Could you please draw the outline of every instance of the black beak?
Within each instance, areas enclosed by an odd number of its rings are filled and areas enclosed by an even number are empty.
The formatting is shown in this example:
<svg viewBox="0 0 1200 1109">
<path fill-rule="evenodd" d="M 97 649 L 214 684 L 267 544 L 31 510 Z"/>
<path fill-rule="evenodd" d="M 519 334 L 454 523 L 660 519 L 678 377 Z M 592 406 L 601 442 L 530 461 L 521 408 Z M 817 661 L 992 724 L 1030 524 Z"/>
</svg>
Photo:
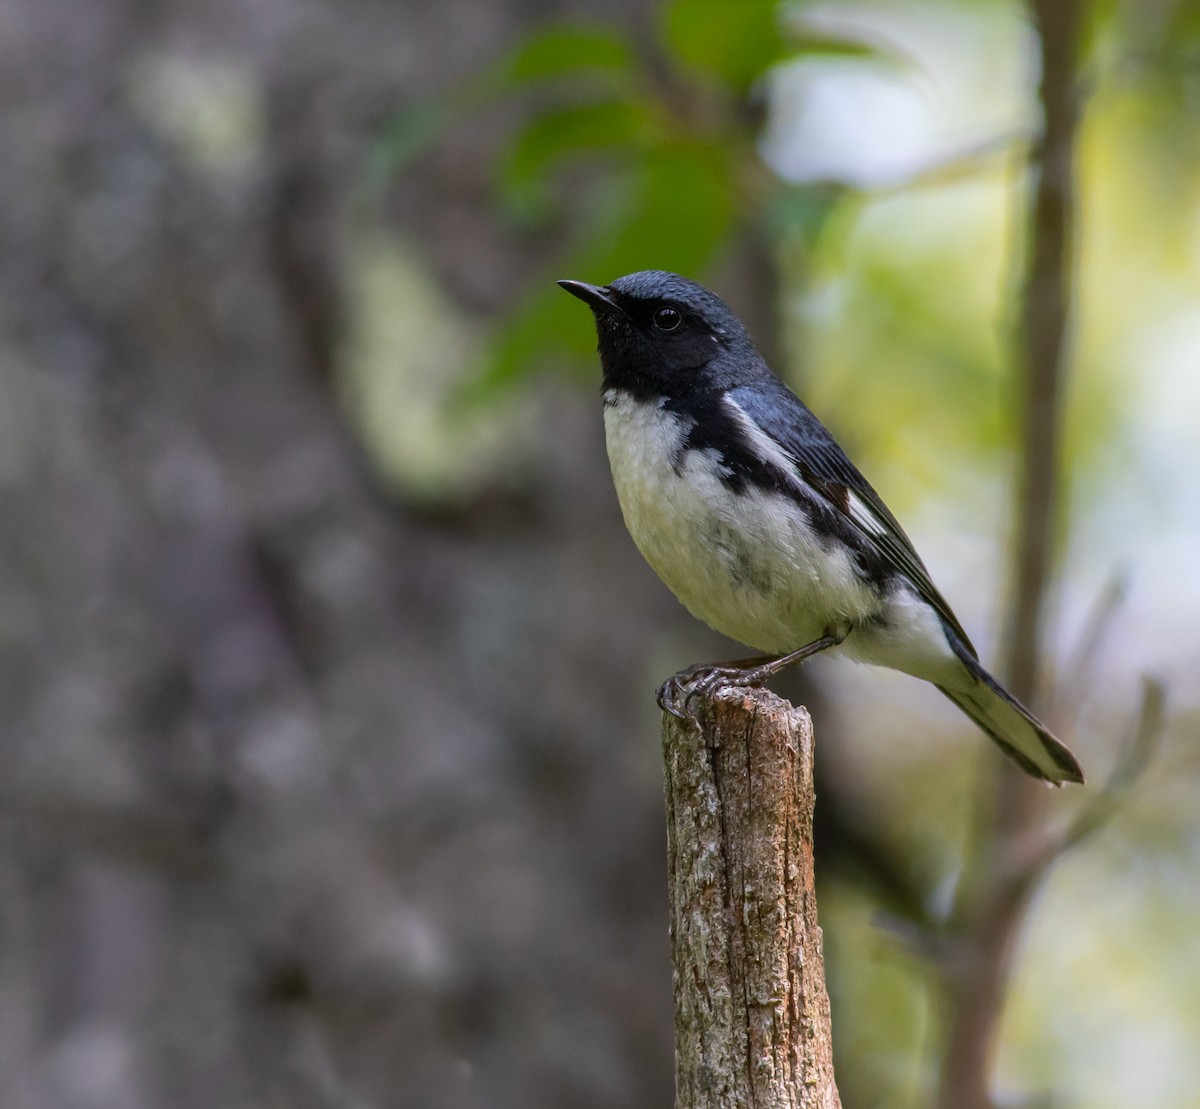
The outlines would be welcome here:
<svg viewBox="0 0 1200 1109">
<path fill-rule="evenodd" d="M 572 280 L 559 280 L 557 284 L 587 304 L 597 313 L 623 313 L 622 309 L 611 297 L 606 288 Z"/>
</svg>

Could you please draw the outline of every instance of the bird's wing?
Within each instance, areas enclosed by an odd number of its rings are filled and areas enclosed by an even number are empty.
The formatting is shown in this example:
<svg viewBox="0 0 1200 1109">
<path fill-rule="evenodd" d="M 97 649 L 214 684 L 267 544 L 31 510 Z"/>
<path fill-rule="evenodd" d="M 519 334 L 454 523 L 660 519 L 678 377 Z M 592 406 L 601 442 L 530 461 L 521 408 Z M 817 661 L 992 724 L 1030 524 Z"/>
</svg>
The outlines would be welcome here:
<svg viewBox="0 0 1200 1109">
<path fill-rule="evenodd" d="M 950 607 L 932 581 L 926 567 L 902 527 L 873 488 L 818 419 L 777 378 L 771 387 L 736 387 L 725 394 L 726 402 L 733 406 L 734 416 L 752 441 L 759 434 L 767 440 L 753 445 L 779 452 L 778 463 L 793 470 L 857 528 L 858 532 L 909 580 L 921 598 L 930 604 L 973 656 L 978 655 Z"/>
</svg>

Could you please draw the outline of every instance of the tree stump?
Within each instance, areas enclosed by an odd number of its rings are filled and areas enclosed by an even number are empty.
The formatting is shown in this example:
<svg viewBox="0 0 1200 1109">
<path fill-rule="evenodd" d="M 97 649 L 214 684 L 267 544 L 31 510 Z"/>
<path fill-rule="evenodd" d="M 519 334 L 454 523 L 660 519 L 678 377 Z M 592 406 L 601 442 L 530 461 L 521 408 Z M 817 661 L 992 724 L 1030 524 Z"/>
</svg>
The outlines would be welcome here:
<svg viewBox="0 0 1200 1109">
<path fill-rule="evenodd" d="M 726 689 L 699 702 L 702 730 L 665 713 L 663 730 L 676 1031 L 676 1109 L 841 1109 L 833 1072 L 831 1029 L 813 872 L 813 733 L 809 714 L 765 690 Z"/>
</svg>

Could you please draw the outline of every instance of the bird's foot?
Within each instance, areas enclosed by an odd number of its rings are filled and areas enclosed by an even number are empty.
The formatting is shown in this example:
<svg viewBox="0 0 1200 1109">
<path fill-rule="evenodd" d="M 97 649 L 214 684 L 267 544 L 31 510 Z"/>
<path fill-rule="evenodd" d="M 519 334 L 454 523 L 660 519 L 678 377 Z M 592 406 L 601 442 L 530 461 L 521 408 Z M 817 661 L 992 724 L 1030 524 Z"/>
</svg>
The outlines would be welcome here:
<svg viewBox="0 0 1200 1109">
<path fill-rule="evenodd" d="M 767 663 L 773 662 L 774 658 L 745 660 L 741 663 L 711 664 L 698 664 L 691 666 L 667 679 L 658 690 L 656 699 L 660 708 L 679 718 L 701 728 L 700 716 L 693 703 L 696 699 L 709 696 L 720 688 L 731 687 L 747 688 L 759 685 L 775 672 Z"/>
<path fill-rule="evenodd" d="M 700 728 L 700 715 L 692 705 L 693 699 L 709 696 L 722 687 L 751 688 L 761 685 L 777 673 L 843 641 L 849 631 L 828 632 L 817 640 L 781 656 L 764 656 L 720 664 L 696 664 L 672 676 L 659 688 L 656 699 L 660 708 Z"/>
</svg>

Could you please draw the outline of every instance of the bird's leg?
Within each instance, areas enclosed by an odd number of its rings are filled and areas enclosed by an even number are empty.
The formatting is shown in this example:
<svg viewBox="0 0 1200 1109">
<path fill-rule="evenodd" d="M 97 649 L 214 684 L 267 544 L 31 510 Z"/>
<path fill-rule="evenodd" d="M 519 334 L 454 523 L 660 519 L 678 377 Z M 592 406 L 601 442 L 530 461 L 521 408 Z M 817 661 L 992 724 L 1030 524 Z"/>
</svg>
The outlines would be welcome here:
<svg viewBox="0 0 1200 1109">
<path fill-rule="evenodd" d="M 698 664 L 687 668 L 668 679 L 658 690 L 657 701 L 659 707 L 679 718 L 691 721 L 699 727 L 700 722 L 690 703 L 695 696 L 708 694 L 721 686 L 748 687 L 758 686 L 777 673 L 843 641 L 848 633 L 836 634 L 828 633 L 821 638 L 782 656 L 763 656 L 719 664 Z"/>
</svg>

